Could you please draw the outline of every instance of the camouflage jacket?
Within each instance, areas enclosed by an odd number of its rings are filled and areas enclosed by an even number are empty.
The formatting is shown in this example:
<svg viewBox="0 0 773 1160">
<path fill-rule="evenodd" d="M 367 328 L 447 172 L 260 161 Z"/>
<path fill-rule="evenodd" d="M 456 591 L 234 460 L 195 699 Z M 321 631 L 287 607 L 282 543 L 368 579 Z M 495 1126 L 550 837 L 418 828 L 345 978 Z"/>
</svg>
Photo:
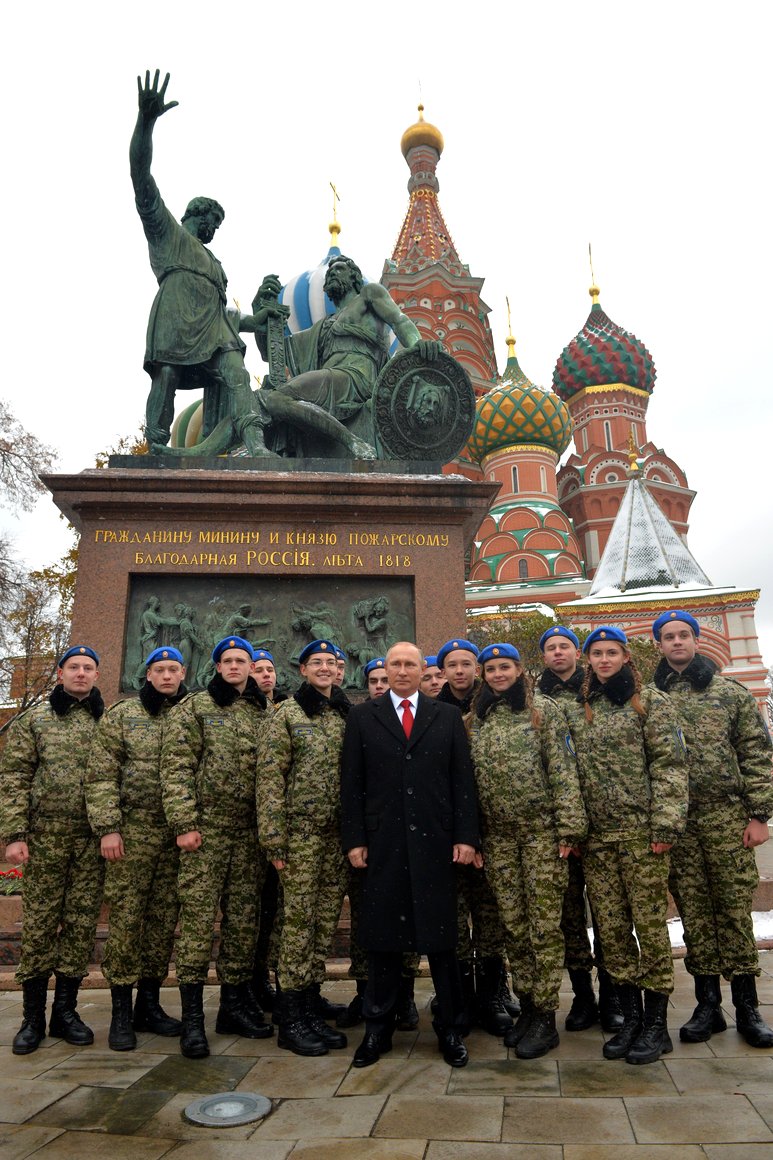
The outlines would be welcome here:
<svg viewBox="0 0 773 1160">
<path fill-rule="evenodd" d="M 654 685 L 669 696 L 676 710 L 686 738 L 691 815 L 727 802 L 740 802 L 749 817 L 770 818 L 773 814 L 773 749 L 764 724 L 752 695 L 736 681 L 719 675 L 711 662 L 698 654 L 681 674 L 672 669 L 664 657 L 654 675 Z"/>
<path fill-rule="evenodd" d="M 166 827 L 162 803 L 160 777 L 161 747 L 164 721 L 170 709 L 186 695 L 185 689 L 173 699 L 158 694 L 146 681 L 138 699 L 122 700 L 113 705 L 102 718 L 94 734 L 85 777 L 86 808 L 93 832 L 99 838 L 122 829 L 122 816 L 129 812 L 140 814 L 148 825 Z"/>
<path fill-rule="evenodd" d="M 484 833 L 513 832 L 520 838 L 536 831 L 553 831 L 563 844 L 575 845 L 586 835 L 587 821 L 579 783 L 573 745 L 565 717 L 551 701 L 536 692 L 533 705 L 541 721 L 535 730 L 524 696 L 523 682 L 520 678 L 503 697 L 495 696 L 485 685 L 478 699 L 471 729 L 471 746 Z"/>
<path fill-rule="evenodd" d="M 686 824 L 688 787 L 684 742 L 675 711 L 668 698 L 650 685 L 643 689 L 639 697 L 646 715 L 643 720 L 630 702 L 635 688 L 630 670 L 625 665 L 622 671 L 603 685 L 593 680 L 589 697 L 593 718 L 588 723 L 582 702 L 562 699 L 561 706 L 569 721 L 576 748 L 580 782 L 589 822 L 589 836 L 611 841 L 622 840 L 635 833 L 648 832 L 650 842 L 673 843 Z"/>
<path fill-rule="evenodd" d="M 340 814 L 340 761 L 348 699 L 336 689 L 330 701 L 305 683 L 293 697 L 282 703 L 273 715 L 266 733 L 263 757 L 258 770 L 257 795 L 258 830 L 261 847 L 270 859 L 287 859 L 289 833 L 311 833 L 338 827 Z"/>
<path fill-rule="evenodd" d="M 169 825 L 177 836 L 207 826 L 217 829 L 250 829 L 255 827 L 255 776 L 266 723 L 272 713 L 252 677 L 242 696 L 217 673 L 204 692 L 191 693 L 165 715 L 161 751 L 161 787 L 163 808 Z"/>
<path fill-rule="evenodd" d="M 91 835 L 84 799 L 83 777 L 91 742 L 104 706 L 99 690 L 95 688 L 82 702 L 70 696 L 58 684 L 47 701 L 28 710 L 10 726 L 7 741 L 0 760 L 0 833 L 5 841 L 25 840 L 30 832 L 63 827 L 75 838 Z"/>
</svg>

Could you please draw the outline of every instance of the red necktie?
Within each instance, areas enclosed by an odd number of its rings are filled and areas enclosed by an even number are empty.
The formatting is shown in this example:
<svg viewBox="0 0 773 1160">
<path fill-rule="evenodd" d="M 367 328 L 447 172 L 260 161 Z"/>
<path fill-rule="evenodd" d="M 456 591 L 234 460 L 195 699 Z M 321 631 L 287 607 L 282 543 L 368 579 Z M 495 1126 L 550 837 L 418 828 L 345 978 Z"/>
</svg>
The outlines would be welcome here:
<svg viewBox="0 0 773 1160">
<path fill-rule="evenodd" d="M 401 709 L 403 710 L 402 723 L 406 738 L 410 738 L 414 718 L 410 700 L 404 699 L 400 704 Z"/>
</svg>

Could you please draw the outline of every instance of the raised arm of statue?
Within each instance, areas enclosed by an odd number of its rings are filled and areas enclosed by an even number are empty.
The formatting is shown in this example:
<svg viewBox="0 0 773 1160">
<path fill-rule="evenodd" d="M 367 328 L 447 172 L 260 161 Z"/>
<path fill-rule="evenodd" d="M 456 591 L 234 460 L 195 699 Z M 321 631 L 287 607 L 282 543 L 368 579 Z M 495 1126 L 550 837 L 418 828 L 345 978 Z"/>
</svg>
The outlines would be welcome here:
<svg viewBox="0 0 773 1160">
<path fill-rule="evenodd" d="M 143 85 L 141 77 L 137 77 L 138 91 L 138 116 L 130 144 L 130 170 L 136 198 L 140 202 L 146 201 L 149 187 L 152 181 L 151 173 L 152 151 L 152 133 L 156 120 L 170 109 L 179 105 L 177 101 L 165 102 L 165 95 L 170 76 L 167 72 L 160 90 L 158 86 L 160 72 L 157 69 L 151 85 L 149 69 Z"/>
</svg>

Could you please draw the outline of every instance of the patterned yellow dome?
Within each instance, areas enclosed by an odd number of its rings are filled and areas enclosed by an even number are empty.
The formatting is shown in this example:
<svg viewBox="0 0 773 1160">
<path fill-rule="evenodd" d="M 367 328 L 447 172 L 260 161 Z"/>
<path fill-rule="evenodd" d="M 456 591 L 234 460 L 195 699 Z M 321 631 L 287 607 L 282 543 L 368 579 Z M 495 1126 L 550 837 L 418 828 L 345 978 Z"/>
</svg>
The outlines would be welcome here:
<svg viewBox="0 0 773 1160">
<path fill-rule="evenodd" d="M 466 449 L 470 457 L 479 462 L 496 450 L 522 444 L 536 444 L 546 446 L 560 456 L 569 445 L 572 433 L 572 421 L 566 404 L 555 393 L 545 391 L 528 380 L 514 358 L 509 359 L 504 381 L 491 388 L 477 403 L 475 425 Z"/>
</svg>

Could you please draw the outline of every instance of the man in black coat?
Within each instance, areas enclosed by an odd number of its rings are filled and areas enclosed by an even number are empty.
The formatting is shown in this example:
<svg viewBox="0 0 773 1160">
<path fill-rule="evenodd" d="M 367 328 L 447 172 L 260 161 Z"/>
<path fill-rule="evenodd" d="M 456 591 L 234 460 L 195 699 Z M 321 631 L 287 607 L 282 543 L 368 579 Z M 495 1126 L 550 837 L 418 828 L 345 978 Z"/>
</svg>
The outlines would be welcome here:
<svg viewBox="0 0 773 1160">
<path fill-rule="evenodd" d="M 438 1001 L 438 1017 L 433 1024 L 446 1062 L 459 1068 L 467 1063 L 467 1052 L 459 1032 L 464 1020 L 464 1006 L 455 951 L 457 933 L 454 865 L 475 862 L 479 839 L 476 792 L 466 733 L 459 712 L 418 692 L 423 664 L 419 648 L 404 641 L 389 649 L 385 664 L 390 686 L 388 694 L 354 707 L 347 720 L 342 755 L 342 843 L 352 866 L 364 874 L 359 938 L 369 954 L 369 972 L 364 1004 L 366 1034 L 353 1059 L 354 1066 L 366 1067 L 390 1049 L 403 951 L 412 950 L 427 954 Z"/>
</svg>

